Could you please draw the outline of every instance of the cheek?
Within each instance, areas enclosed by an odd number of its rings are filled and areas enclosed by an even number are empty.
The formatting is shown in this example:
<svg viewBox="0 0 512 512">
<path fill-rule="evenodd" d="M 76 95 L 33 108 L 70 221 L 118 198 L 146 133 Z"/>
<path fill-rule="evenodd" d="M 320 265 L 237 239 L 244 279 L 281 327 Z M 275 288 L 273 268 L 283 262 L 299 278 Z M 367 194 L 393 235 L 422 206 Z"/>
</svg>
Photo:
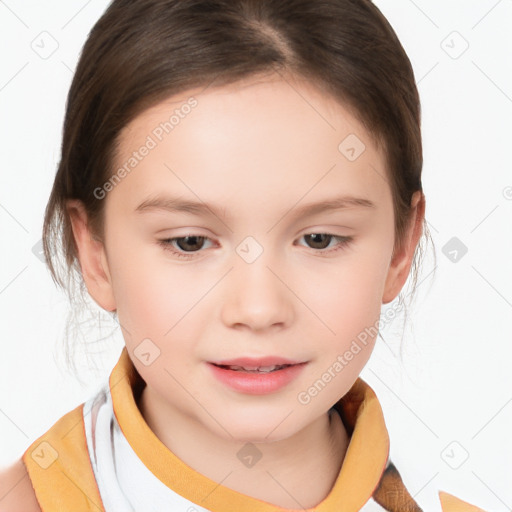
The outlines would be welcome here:
<svg viewBox="0 0 512 512">
<path fill-rule="evenodd" d="M 353 271 L 345 273 L 334 283 L 330 283 L 327 294 L 318 296 L 317 305 L 318 315 L 330 329 L 317 322 L 316 336 L 312 330 L 309 337 L 316 340 L 317 362 L 306 380 L 307 390 L 315 387 L 317 382 L 321 382 L 317 406 L 335 403 L 349 390 L 370 358 L 377 339 L 381 305 L 379 295 L 376 291 L 377 285 L 382 276 L 379 272 L 361 269 L 360 275 L 354 268 Z M 319 336 L 320 328 L 324 334 Z"/>
<path fill-rule="evenodd" d="M 329 263 L 329 267 L 322 265 L 317 265 L 317 271 L 312 265 L 308 270 L 307 274 L 295 279 L 297 294 L 302 300 L 319 318 L 319 326 L 325 329 L 326 334 L 341 336 L 345 339 L 349 336 L 356 335 L 360 329 L 374 324 L 380 315 L 382 292 L 386 276 L 386 266 L 384 262 L 374 256 L 367 256 L 358 252 L 346 258 L 341 258 L 335 263 Z"/>
<path fill-rule="evenodd" d="M 300 278 L 301 286 L 298 294 L 318 318 L 311 316 L 308 326 L 314 325 L 307 336 L 311 339 L 316 339 L 318 359 L 314 377 L 321 379 L 323 373 L 330 371 L 336 375 L 324 396 L 333 402 L 345 393 L 357 378 L 370 357 L 377 338 L 381 308 L 382 289 L 385 281 L 387 264 L 382 247 L 367 247 L 363 250 L 355 252 L 345 258 L 340 258 L 330 270 L 313 273 L 309 272 L 307 277 Z M 337 356 L 342 356 L 340 361 Z"/>
<path fill-rule="evenodd" d="M 131 251 L 113 250 L 111 258 L 111 269 L 112 283 L 117 306 L 117 313 L 121 324 L 125 327 L 132 347 L 145 338 L 159 340 L 158 344 L 166 343 L 175 333 L 180 331 L 180 327 L 188 323 L 185 314 L 199 301 L 201 288 L 194 285 L 193 273 L 184 271 L 183 267 L 170 265 L 166 262 L 165 255 L 158 252 L 164 249 L 150 247 L 140 247 Z M 118 242 L 116 248 L 122 249 L 123 244 Z M 136 243 L 131 247 L 137 247 Z"/>
</svg>

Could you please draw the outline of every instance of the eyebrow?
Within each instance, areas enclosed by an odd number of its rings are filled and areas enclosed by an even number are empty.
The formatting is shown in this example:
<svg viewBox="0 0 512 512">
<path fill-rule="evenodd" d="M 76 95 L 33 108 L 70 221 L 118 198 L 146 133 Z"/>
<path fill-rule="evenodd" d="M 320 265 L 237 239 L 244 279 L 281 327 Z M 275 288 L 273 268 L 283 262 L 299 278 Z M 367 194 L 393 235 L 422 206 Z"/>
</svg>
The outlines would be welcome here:
<svg viewBox="0 0 512 512">
<path fill-rule="evenodd" d="M 138 213 L 143 213 L 156 210 L 162 210 L 172 212 L 184 212 L 196 215 L 211 216 L 213 215 L 220 218 L 225 208 L 212 204 L 184 199 L 178 197 L 162 196 L 155 196 L 147 198 L 134 209 Z M 376 209 L 376 204 L 369 199 L 347 195 L 325 199 L 319 202 L 310 203 L 297 207 L 293 207 L 287 212 L 282 212 L 283 217 L 290 211 L 295 210 L 294 217 L 302 217 L 309 216 L 326 211 L 347 209 L 354 208 L 361 208 Z"/>
</svg>

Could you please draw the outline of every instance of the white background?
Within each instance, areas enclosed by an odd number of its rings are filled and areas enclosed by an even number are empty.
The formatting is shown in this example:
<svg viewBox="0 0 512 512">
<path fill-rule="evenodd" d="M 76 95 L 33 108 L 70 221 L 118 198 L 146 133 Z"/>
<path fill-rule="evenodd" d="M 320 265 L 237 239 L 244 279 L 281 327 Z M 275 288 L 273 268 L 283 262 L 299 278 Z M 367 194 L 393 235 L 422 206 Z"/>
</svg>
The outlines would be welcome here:
<svg viewBox="0 0 512 512">
<path fill-rule="evenodd" d="M 403 340 L 403 361 L 398 357 L 402 333 L 401 317 L 383 328 L 378 345 L 362 376 L 375 390 L 381 402 L 391 438 L 391 457 L 411 493 L 425 511 L 440 511 L 436 493 L 440 488 L 487 510 L 502 512 L 512 509 L 512 343 L 511 331 L 512 309 L 512 71 L 512 0 L 379 0 L 375 2 L 396 31 L 412 62 L 421 98 L 424 151 L 423 185 L 427 200 L 426 217 L 436 246 L 437 268 L 428 247 L 415 305 L 411 308 Z M 89 31 L 107 7 L 107 0 L 25 2 L 0 1 L 0 39 L 3 50 L 0 70 L 1 140 L 0 224 L 2 243 L 0 274 L 1 347 L 0 370 L 0 467 L 18 459 L 30 443 L 50 428 L 57 419 L 86 400 L 109 375 L 123 345 L 122 335 L 114 322 L 96 306 L 94 318 L 80 320 L 74 344 L 89 343 L 99 354 L 89 362 L 78 347 L 83 385 L 67 371 L 62 354 L 62 343 L 69 306 L 65 294 L 56 289 L 45 266 L 31 251 L 40 240 L 44 211 L 58 163 L 65 101 L 80 50 Z M 443 253 L 443 247 L 455 236 L 469 251 L 455 262 Z M 49 33 L 59 47 L 45 60 L 32 49 L 44 36 L 50 45 Z"/>
</svg>

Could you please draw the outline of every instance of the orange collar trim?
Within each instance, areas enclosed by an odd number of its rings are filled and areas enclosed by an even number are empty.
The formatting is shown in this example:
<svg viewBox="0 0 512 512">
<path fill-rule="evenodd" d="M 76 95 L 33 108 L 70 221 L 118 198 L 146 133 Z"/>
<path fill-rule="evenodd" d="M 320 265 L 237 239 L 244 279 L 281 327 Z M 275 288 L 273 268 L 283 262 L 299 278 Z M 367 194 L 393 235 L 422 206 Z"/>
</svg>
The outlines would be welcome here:
<svg viewBox="0 0 512 512">
<path fill-rule="evenodd" d="M 387 463 L 389 452 L 389 438 L 381 407 L 375 393 L 367 383 L 359 377 L 345 396 L 335 405 L 348 431 L 352 433 L 347 451 L 339 474 L 328 496 L 313 509 L 285 509 L 246 495 L 218 484 L 187 465 L 165 445 L 160 440 L 149 427 L 138 408 L 133 393 L 134 387 L 145 385 L 124 347 L 117 363 L 111 373 L 109 381 L 114 413 L 124 435 L 136 454 L 155 476 L 167 486 L 190 501 L 214 512 L 238 512 L 243 509 L 255 512 L 275 512 L 279 511 L 296 512 L 357 512 L 371 496 L 378 485 Z"/>
</svg>

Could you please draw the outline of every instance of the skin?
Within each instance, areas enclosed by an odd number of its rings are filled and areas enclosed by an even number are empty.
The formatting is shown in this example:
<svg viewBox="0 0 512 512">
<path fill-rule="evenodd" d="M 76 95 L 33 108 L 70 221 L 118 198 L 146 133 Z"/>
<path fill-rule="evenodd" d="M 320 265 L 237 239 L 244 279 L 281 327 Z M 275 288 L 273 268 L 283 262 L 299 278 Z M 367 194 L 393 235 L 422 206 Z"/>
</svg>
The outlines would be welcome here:
<svg viewBox="0 0 512 512">
<path fill-rule="evenodd" d="M 105 198 L 105 240 L 99 241 L 89 231 L 81 203 L 71 200 L 68 207 L 85 283 L 92 298 L 106 311 L 116 310 L 130 357 L 146 384 L 138 404 L 144 419 L 162 442 L 189 466 L 226 487 L 285 508 L 314 507 L 328 495 L 338 474 L 350 439 L 338 415 L 328 411 L 350 389 L 371 355 L 375 342 L 374 337 L 325 388 L 307 404 L 301 404 L 296 397 L 318 380 L 363 330 L 377 323 L 382 305 L 395 299 L 406 281 L 421 234 L 425 205 L 424 195 L 419 191 L 412 198 L 411 220 L 403 248 L 392 257 L 394 240 L 392 196 L 386 177 L 384 156 L 361 124 L 344 107 L 306 82 L 272 75 L 221 88 L 195 89 L 171 98 L 142 113 L 122 131 L 117 166 L 121 166 L 161 121 L 193 95 L 199 103 Z M 277 392 L 264 395 L 250 395 L 229 389 L 212 376 L 205 361 L 260 355 L 277 355 L 309 362 L 298 378 Z M 148 196 L 160 193 L 222 206 L 218 216 L 211 217 L 157 210 L 142 214 L 134 210 Z M 304 204 L 343 194 L 367 198 L 375 203 L 375 208 L 352 207 L 295 219 L 292 214 Z M 191 259 L 178 258 L 157 242 L 162 239 L 190 235 L 209 237 L 203 242 L 192 241 Z M 349 161 L 338 149 L 340 142 L 353 132 L 367 147 L 355 161 Z M 264 251 L 253 263 L 247 263 L 235 250 L 248 235 L 254 238 Z M 152 364 L 146 367 L 133 353 L 144 338 L 149 338 L 161 351 Z M 256 444 L 263 456 L 254 467 L 246 468 L 235 455 L 249 441 Z M 350 245 L 339 247 L 336 236 L 315 242 L 304 234 L 321 233 L 354 237 Z M 171 245 L 175 250 L 187 253 L 186 239 Z"/>
<path fill-rule="evenodd" d="M 32 484 L 25 465 L 22 459 L 20 458 L 8 467 L 0 469 L 0 512 L 41 512 Z"/>
</svg>

